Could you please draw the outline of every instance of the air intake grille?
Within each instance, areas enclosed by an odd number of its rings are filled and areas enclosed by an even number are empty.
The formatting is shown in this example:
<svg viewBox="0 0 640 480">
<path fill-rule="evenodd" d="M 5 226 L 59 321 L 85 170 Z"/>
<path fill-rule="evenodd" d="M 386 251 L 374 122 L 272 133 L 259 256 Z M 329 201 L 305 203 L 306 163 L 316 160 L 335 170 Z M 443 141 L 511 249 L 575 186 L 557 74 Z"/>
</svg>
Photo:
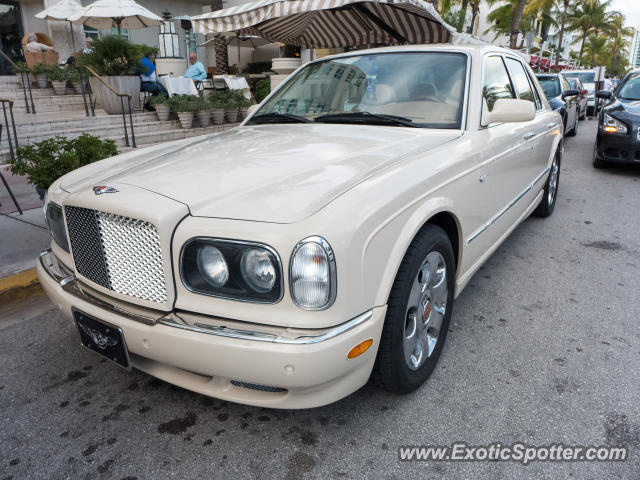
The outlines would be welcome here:
<svg viewBox="0 0 640 480">
<path fill-rule="evenodd" d="M 286 389 L 278 387 L 260 385 L 258 384 L 254 384 L 235 380 L 231 380 L 231 384 L 235 386 L 254 390 L 273 393 L 280 392 L 285 392 Z"/>
<path fill-rule="evenodd" d="M 148 222 L 118 215 L 79 207 L 65 206 L 65 213 L 76 268 L 79 274 L 104 287 L 119 293 L 154 302 L 163 303 L 167 302 L 167 296 L 159 234 L 155 226 Z"/>
</svg>

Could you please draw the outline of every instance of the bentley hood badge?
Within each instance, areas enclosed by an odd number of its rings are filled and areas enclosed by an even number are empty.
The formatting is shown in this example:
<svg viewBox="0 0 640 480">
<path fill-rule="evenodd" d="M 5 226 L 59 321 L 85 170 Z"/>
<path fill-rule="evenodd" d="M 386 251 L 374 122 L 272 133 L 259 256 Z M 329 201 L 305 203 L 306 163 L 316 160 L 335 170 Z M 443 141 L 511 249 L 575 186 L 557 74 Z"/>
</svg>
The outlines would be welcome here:
<svg viewBox="0 0 640 480">
<path fill-rule="evenodd" d="M 102 186 L 95 186 L 94 185 L 93 190 L 96 195 L 99 195 L 107 193 L 116 193 L 120 191 L 115 188 L 110 186 L 100 185 Z"/>
</svg>

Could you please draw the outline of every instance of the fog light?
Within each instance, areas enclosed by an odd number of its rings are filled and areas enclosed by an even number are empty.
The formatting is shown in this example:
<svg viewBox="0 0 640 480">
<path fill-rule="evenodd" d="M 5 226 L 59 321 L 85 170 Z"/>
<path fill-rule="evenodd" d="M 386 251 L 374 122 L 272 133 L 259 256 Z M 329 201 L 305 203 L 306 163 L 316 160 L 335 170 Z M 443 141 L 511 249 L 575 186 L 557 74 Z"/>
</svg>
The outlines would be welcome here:
<svg viewBox="0 0 640 480">
<path fill-rule="evenodd" d="M 372 345 L 373 341 L 372 339 L 367 339 L 354 347 L 350 350 L 347 356 L 348 359 L 352 359 L 357 357 L 366 352 L 369 348 Z"/>
</svg>

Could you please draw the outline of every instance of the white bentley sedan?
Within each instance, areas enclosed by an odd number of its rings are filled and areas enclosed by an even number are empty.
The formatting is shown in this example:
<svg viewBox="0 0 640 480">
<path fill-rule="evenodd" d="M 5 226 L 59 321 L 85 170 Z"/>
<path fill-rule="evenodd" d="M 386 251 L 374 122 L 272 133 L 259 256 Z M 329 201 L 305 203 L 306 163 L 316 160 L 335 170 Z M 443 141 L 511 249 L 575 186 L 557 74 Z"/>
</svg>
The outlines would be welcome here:
<svg viewBox="0 0 640 480">
<path fill-rule="evenodd" d="M 235 402 L 277 408 L 307 408 L 334 402 L 363 386 L 370 379 L 391 392 L 415 391 L 432 373 L 444 346 L 455 298 L 482 264 L 518 224 L 530 215 L 549 216 L 554 210 L 563 150 L 561 118 L 549 106 L 533 74 L 517 53 L 489 46 L 429 45 L 358 51 L 313 61 L 300 68 L 250 115 L 242 126 L 223 133 L 183 140 L 121 155 L 81 168 L 59 179 L 49 188 L 46 212 L 52 238 L 51 249 L 41 255 L 37 271 L 45 291 L 76 326 L 82 345 L 128 369 L 132 367 L 187 389 Z"/>
</svg>

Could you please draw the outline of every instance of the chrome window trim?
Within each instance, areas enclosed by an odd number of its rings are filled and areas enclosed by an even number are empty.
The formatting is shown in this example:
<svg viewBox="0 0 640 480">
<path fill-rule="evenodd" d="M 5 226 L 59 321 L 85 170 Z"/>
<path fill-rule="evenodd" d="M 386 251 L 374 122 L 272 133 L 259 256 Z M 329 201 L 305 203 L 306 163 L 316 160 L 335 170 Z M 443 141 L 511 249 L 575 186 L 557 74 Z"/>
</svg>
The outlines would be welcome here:
<svg viewBox="0 0 640 480">
<path fill-rule="evenodd" d="M 466 244 L 469 244 L 481 234 L 485 232 L 489 227 L 495 223 L 505 214 L 535 186 L 550 170 L 548 166 L 544 171 L 539 174 L 534 181 L 529 184 L 525 189 L 488 221 L 475 231 L 465 240 Z"/>
<path fill-rule="evenodd" d="M 280 257 L 276 250 L 268 245 L 262 243 L 214 237 L 209 237 L 199 236 L 190 238 L 182 245 L 179 257 L 179 274 L 182 285 L 190 292 L 199 295 L 203 295 L 221 299 L 238 301 L 246 303 L 265 304 L 276 304 L 280 302 L 284 295 L 284 279 L 282 262 Z M 202 241 L 204 240 L 248 246 L 253 246 L 265 249 L 271 253 L 276 258 L 278 270 L 279 278 L 280 295 L 275 301 L 266 301 L 223 295 L 207 292 L 202 292 L 191 288 L 185 281 L 183 275 L 183 257 L 186 247 L 191 243 L 195 241 Z"/>
<path fill-rule="evenodd" d="M 289 264 L 289 289 L 291 298 L 294 304 L 303 310 L 312 311 L 322 311 L 331 307 L 335 301 L 337 294 L 337 270 L 334 252 L 329 243 L 321 236 L 314 235 L 301 240 L 294 248 L 290 257 Z M 314 308 L 305 307 L 298 304 L 293 294 L 292 281 L 292 271 L 293 259 L 298 250 L 307 243 L 315 243 L 320 245 L 326 252 L 329 260 L 330 287 L 329 298 L 326 304 L 322 307 Z"/>
<path fill-rule="evenodd" d="M 481 91 L 484 89 L 486 61 L 488 57 L 497 57 L 501 58 L 504 67 L 507 74 L 514 98 L 514 99 L 518 98 L 516 89 L 509 70 L 505 60 L 505 56 L 502 52 L 494 51 L 490 51 L 483 54 L 482 58 L 481 73 L 480 71 L 481 77 L 480 104 L 479 126 L 481 130 L 492 128 L 499 125 L 503 125 L 503 122 L 486 125 L 482 125 L 482 121 L 484 108 L 484 96 Z"/>
</svg>

